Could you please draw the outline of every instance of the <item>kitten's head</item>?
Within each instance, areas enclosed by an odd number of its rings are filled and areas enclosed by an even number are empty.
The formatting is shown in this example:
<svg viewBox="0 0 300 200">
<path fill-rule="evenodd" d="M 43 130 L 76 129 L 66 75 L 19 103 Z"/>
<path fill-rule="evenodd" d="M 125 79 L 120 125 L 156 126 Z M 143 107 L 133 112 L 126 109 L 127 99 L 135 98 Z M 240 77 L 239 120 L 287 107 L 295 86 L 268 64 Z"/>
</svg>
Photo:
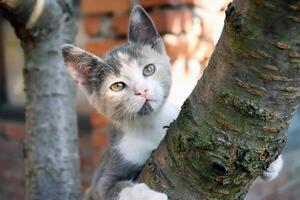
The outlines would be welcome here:
<svg viewBox="0 0 300 200">
<path fill-rule="evenodd" d="M 102 114 L 114 121 L 120 122 L 142 118 L 158 111 L 164 103 L 169 93 L 171 83 L 170 66 L 169 59 L 166 54 L 163 42 L 157 31 L 153 22 L 143 8 L 139 6 L 135 6 L 131 12 L 128 37 L 128 43 L 112 50 L 102 59 L 77 47 L 70 45 L 63 45 L 62 52 L 68 71 L 78 85 L 84 92 L 87 96 L 91 104 Z"/>
</svg>

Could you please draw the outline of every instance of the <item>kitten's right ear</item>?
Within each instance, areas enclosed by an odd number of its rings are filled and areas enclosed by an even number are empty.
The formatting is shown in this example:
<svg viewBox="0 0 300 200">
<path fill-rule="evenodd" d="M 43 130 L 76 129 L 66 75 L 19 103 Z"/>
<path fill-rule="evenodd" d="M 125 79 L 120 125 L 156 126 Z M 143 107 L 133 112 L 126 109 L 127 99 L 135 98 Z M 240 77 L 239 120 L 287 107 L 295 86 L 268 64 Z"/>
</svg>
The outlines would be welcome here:
<svg viewBox="0 0 300 200">
<path fill-rule="evenodd" d="M 62 46 L 62 53 L 64 60 L 66 66 L 69 73 L 74 80 L 76 84 L 78 84 L 81 89 L 88 95 L 91 94 L 92 90 L 92 85 L 91 81 L 93 73 L 97 66 L 97 63 L 102 62 L 102 60 L 96 56 L 84 50 L 74 46 L 70 44 L 66 44 Z"/>
</svg>

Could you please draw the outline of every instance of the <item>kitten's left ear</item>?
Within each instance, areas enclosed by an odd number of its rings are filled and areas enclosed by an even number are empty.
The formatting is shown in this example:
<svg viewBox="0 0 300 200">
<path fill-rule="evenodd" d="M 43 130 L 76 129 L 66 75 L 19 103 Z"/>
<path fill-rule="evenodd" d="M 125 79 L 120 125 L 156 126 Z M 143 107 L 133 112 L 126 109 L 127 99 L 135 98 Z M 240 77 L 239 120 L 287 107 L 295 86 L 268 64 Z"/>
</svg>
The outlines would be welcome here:
<svg viewBox="0 0 300 200">
<path fill-rule="evenodd" d="M 147 44 L 160 51 L 164 51 L 164 45 L 162 40 L 151 18 L 141 6 L 138 5 L 133 8 L 131 12 L 129 25 L 128 36 L 128 41 L 142 45 L 147 45 Z"/>
</svg>

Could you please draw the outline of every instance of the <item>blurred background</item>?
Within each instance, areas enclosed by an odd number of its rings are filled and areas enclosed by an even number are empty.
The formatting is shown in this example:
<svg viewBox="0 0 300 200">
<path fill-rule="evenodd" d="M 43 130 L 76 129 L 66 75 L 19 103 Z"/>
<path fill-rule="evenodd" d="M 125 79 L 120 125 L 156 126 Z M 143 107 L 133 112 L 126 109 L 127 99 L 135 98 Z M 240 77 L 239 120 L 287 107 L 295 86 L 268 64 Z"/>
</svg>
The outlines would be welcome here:
<svg viewBox="0 0 300 200">
<path fill-rule="evenodd" d="M 226 0 L 140 0 L 139 3 L 146 9 L 153 19 L 164 40 L 166 48 L 171 60 L 173 73 L 173 86 L 169 100 L 180 106 L 191 91 L 205 68 L 222 30 L 226 7 L 230 1 Z M 23 89 L 23 82 L 22 71 L 24 63 L 22 50 L 11 26 L 0 16 L 0 200 L 24 199 L 25 190 L 23 156 L 23 139 L 25 131 L 24 123 L 25 119 L 24 110 L 25 97 Z M 126 36 L 130 10 L 136 0 L 81 0 L 82 16 L 76 40 L 77 45 L 97 55 L 101 56 L 113 47 L 126 41 Z M 283 151 L 284 169 L 276 180 L 267 183 L 259 180 L 252 186 L 246 198 L 249 200 L 270 199 L 290 199 L 300 200 L 300 109 L 297 110 L 290 124 L 288 142 Z M 78 119 L 80 139 L 81 169 L 82 187 L 87 187 L 90 183 L 92 175 L 99 161 L 107 143 L 107 129 L 110 123 L 104 118 L 91 109 L 85 97 L 78 90 L 77 101 Z"/>
</svg>

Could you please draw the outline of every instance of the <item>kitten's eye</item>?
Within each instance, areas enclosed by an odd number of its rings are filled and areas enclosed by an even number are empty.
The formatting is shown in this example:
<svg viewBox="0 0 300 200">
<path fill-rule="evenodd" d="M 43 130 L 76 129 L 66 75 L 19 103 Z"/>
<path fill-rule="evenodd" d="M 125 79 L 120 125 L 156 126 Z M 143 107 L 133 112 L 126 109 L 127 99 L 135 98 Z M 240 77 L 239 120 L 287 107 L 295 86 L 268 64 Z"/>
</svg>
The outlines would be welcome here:
<svg viewBox="0 0 300 200">
<path fill-rule="evenodd" d="M 117 82 L 113 84 L 110 86 L 110 89 L 115 92 L 117 92 L 122 91 L 125 87 L 126 86 L 125 83 L 121 82 Z"/>
<path fill-rule="evenodd" d="M 146 76 L 150 76 L 154 74 L 155 70 L 155 66 L 152 64 L 147 65 L 146 67 L 144 67 L 143 71 L 143 75 Z"/>
</svg>

